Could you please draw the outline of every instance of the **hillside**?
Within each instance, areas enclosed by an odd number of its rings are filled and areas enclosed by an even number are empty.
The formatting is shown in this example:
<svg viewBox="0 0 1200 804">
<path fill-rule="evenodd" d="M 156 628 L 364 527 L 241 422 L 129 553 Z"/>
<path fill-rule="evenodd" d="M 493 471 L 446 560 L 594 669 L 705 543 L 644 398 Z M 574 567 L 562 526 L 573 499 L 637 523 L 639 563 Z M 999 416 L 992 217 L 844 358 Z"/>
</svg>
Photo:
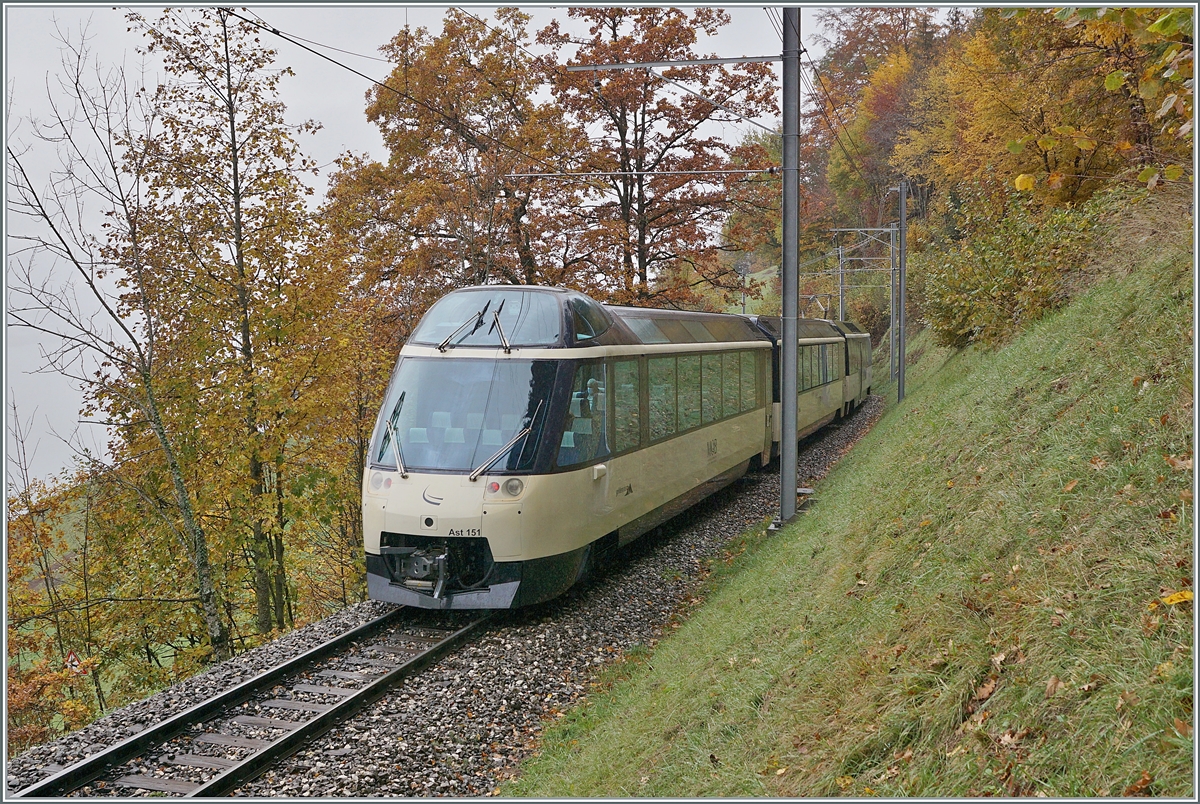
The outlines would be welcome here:
<svg viewBox="0 0 1200 804">
<path fill-rule="evenodd" d="M 716 564 L 706 602 L 657 646 L 615 667 L 584 706 L 547 732 L 542 751 L 502 793 L 521 796 L 741 796 L 1194 795 L 1193 758 L 1193 317 L 1191 211 L 1184 203 L 1164 213 L 1129 208 L 1095 251 L 1091 288 L 999 350 L 938 348 L 923 334 L 910 343 L 908 392 L 819 486 L 810 512 L 779 534 L 744 533 L 728 562 Z"/>
</svg>

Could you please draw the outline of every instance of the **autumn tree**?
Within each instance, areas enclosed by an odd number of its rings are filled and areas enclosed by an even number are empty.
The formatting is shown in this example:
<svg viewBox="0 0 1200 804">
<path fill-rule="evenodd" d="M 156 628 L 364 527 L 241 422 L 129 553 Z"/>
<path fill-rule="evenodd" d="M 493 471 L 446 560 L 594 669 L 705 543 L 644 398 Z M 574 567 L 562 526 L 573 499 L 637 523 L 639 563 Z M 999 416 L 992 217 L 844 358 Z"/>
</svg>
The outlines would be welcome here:
<svg viewBox="0 0 1200 804">
<path fill-rule="evenodd" d="M 551 74 L 551 92 L 568 115 L 594 133 L 588 158 L 576 170 L 598 174 L 605 189 L 588 207 L 583 235 L 590 270 L 602 279 L 609 298 L 624 303 L 685 303 L 691 301 L 688 285 L 699 280 L 731 291 L 739 287 L 739 277 L 716 260 L 721 226 L 732 205 L 723 181 L 703 174 L 729 169 L 736 144 L 700 132 L 706 123 L 751 118 L 776 111 L 773 78 L 763 63 L 734 66 L 700 65 L 666 68 L 660 73 L 650 69 L 597 72 L 555 70 Z M 724 10 L 705 8 L 686 13 L 674 8 L 576 8 L 567 13 L 577 24 L 566 29 L 555 21 L 540 32 L 537 41 L 552 48 L 558 62 L 576 65 L 676 61 L 702 58 L 695 50 L 698 31 L 713 35 L 730 20 Z M 685 85 L 691 92 L 677 92 L 675 84 Z M 586 33 L 574 33 L 577 25 L 586 26 Z"/>
<path fill-rule="evenodd" d="M 368 92 L 367 119 L 379 127 L 390 156 L 386 164 L 347 154 L 332 182 L 325 214 L 334 242 L 339 242 L 373 292 L 392 297 L 392 331 L 407 334 L 425 308 L 449 287 L 495 281 L 519 284 L 577 284 L 581 275 L 577 211 L 582 199 L 577 185 L 522 174 L 562 172 L 578 161 L 583 140 L 553 101 L 536 99 L 542 72 L 529 49 L 528 15 L 511 8 L 498 10 L 494 26 L 458 8 L 447 12 L 440 35 L 421 28 L 403 30 L 381 50 L 395 66 L 386 81 Z"/>
<path fill-rule="evenodd" d="M 87 50 L 64 41 L 64 72 L 58 84 L 66 103 L 51 96 L 52 118 L 35 133 L 41 144 L 58 148 L 60 166 L 41 187 L 27 169 L 24 150 L 11 138 L 6 149 L 10 177 L 8 207 L 22 224 L 8 236 L 22 246 L 10 253 L 10 323 L 38 331 L 49 339 L 46 366 L 78 382 L 85 391 L 85 413 L 110 415 L 117 442 L 129 431 L 139 431 L 161 470 L 154 502 L 160 515 L 170 524 L 192 566 L 192 575 L 208 644 L 218 659 L 229 655 L 230 645 L 210 556 L 210 539 L 197 512 L 194 478 L 187 473 L 182 455 L 183 439 L 192 426 L 180 426 L 167 414 L 168 401 L 177 390 L 164 366 L 171 337 L 170 302 L 150 260 L 152 252 L 143 228 L 149 203 L 149 155 L 147 151 L 157 120 L 154 109 L 143 103 L 120 69 L 87 73 Z"/>
<path fill-rule="evenodd" d="M 278 82 L 292 71 L 273 67 L 274 53 L 257 42 L 257 27 L 222 9 L 194 12 L 168 11 L 153 22 L 132 11 L 128 21 L 147 36 L 147 53 L 161 57 L 171 79 L 159 85 L 153 100 L 161 115 L 161 129 L 145 141 L 150 199 L 145 230 L 157 274 L 173 297 L 190 301 L 175 308 L 172 344 L 180 374 L 195 385 L 174 399 L 180 422 L 193 422 L 191 458 L 203 467 L 208 520 L 225 534 L 227 547 L 243 546 L 248 553 L 258 632 L 284 628 L 292 619 L 285 563 L 285 534 L 291 521 L 287 489 L 295 453 L 309 446 L 304 434 L 322 406 L 318 383 L 328 356 L 327 337 L 320 328 L 322 310 L 332 307 L 341 279 L 300 264 L 311 226 L 301 174 L 315 168 L 300 152 L 295 135 L 314 129 L 314 124 L 287 125 L 278 95 Z"/>
</svg>

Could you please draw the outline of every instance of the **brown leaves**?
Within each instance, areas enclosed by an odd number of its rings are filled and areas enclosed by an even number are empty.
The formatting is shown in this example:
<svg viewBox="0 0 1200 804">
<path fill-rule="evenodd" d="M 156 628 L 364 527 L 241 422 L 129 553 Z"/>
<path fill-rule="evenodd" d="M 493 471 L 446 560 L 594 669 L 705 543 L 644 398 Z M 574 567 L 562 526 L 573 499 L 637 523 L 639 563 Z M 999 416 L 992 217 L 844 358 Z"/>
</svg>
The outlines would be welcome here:
<svg viewBox="0 0 1200 804">
<path fill-rule="evenodd" d="M 1057 676 L 1052 676 L 1046 684 L 1045 693 L 1045 697 L 1048 699 L 1057 694 L 1060 690 L 1066 686 L 1065 682 L 1061 681 Z"/>
<path fill-rule="evenodd" d="M 994 676 L 989 676 L 975 691 L 974 701 L 981 703 L 989 699 L 995 691 L 998 682 L 998 678 Z"/>
<path fill-rule="evenodd" d="M 1163 455 L 1164 459 L 1173 471 L 1179 471 L 1192 470 L 1193 466 L 1193 460 L 1191 456 L 1183 458 L 1175 455 Z"/>
<path fill-rule="evenodd" d="M 1140 778 L 1126 787 L 1123 793 L 1124 796 L 1150 796 L 1148 790 L 1154 780 L 1147 771 L 1143 771 Z"/>
<path fill-rule="evenodd" d="M 1016 746 L 1028 735 L 1030 730 L 1026 727 L 1018 731 L 1008 730 L 1000 737 L 999 741 L 1002 746 L 1008 748 L 1012 748 Z"/>
<path fill-rule="evenodd" d="M 1066 484 L 1062 489 L 1063 493 L 1069 493 L 1075 489 L 1079 482 L 1079 480 L 1075 479 Z"/>
</svg>

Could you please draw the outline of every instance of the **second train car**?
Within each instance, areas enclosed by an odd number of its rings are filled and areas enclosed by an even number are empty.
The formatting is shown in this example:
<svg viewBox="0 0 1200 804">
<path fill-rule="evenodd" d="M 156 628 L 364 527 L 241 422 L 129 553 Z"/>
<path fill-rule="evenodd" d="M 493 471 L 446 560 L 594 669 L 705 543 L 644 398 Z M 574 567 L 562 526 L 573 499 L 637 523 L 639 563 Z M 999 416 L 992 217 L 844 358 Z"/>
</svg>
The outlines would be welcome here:
<svg viewBox="0 0 1200 804">
<path fill-rule="evenodd" d="M 430 308 L 401 350 L 375 426 L 363 480 L 363 520 L 369 597 L 434 610 L 508 608 L 542 602 L 562 593 L 619 547 L 776 456 L 779 448 L 779 318 L 607 306 L 577 292 L 555 288 L 492 285 L 453 290 Z M 798 431 L 801 437 L 862 404 L 871 388 L 869 336 L 848 322 L 800 321 Z"/>
</svg>

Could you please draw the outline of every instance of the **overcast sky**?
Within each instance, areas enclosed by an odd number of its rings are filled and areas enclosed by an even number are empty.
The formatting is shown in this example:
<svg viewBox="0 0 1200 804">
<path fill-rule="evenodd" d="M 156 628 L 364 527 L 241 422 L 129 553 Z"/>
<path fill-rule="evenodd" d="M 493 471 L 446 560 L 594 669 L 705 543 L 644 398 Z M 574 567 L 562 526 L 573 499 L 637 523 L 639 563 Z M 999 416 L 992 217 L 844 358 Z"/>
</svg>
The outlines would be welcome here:
<svg viewBox="0 0 1200 804">
<path fill-rule="evenodd" d="M 59 33 L 75 40 L 86 30 L 93 56 L 102 64 L 123 64 L 130 72 L 141 65 L 136 49 L 144 38 L 125 29 L 124 9 L 105 5 L 5 4 L 4 13 L 5 136 L 12 142 L 29 141 L 29 119 L 48 115 L 47 87 L 61 70 Z M 28 330 L 5 326 L 5 452 L 12 451 L 12 402 L 16 403 L 19 419 L 31 432 L 27 443 L 34 477 L 47 477 L 71 465 L 73 450 L 65 441 L 87 444 L 100 455 L 105 436 L 100 427 L 78 424 L 82 393 L 59 375 L 35 372 L 41 364 L 39 340 Z M 264 42 L 278 51 L 277 64 L 291 66 L 296 75 L 281 82 L 281 95 L 292 123 L 310 119 L 322 124 L 322 131 L 301 140 L 304 151 L 321 165 L 320 191 L 334 159 L 348 150 L 386 159 L 379 131 L 364 118 L 366 80 L 289 43 L 266 36 Z M 364 4 L 352 6 L 250 6 L 250 10 L 281 32 L 329 47 L 315 48 L 368 75 L 381 79 L 390 71 L 386 63 L 327 49 L 334 48 L 378 59 L 378 50 L 407 24 L 439 31 L 446 6 Z M 702 39 L 697 51 L 725 57 L 779 54 L 780 39 L 762 6 L 725 5 L 733 20 L 717 37 Z M 530 29 L 536 31 L 554 17 L 566 20 L 564 8 L 523 5 L 534 18 Z M 27 164 L 44 176 L 54 165 L 52 153 L 31 153 Z M 815 53 L 812 42 L 815 7 L 802 10 L 802 40 Z M 471 13 L 489 20 L 495 6 L 465 6 Z M 740 139 L 750 126 L 724 126 L 728 138 Z M 162 4 L 141 8 L 150 19 L 157 15 Z"/>
</svg>

